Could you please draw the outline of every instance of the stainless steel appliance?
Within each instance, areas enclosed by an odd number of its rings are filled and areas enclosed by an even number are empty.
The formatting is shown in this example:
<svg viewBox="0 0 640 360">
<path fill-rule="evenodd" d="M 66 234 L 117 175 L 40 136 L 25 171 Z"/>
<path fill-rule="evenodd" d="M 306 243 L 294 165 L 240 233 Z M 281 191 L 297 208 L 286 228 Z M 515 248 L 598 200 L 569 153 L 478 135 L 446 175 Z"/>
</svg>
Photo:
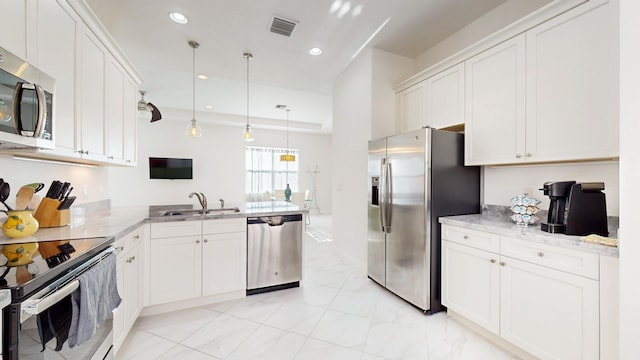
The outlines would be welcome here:
<svg viewBox="0 0 640 360">
<path fill-rule="evenodd" d="M 440 294 L 440 227 L 438 217 L 443 216 L 478 213 L 480 209 L 480 167 L 464 167 L 464 139 L 462 134 L 425 128 L 369 142 L 368 180 L 368 277 L 428 314 L 441 311 Z"/>
<path fill-rule="evenodd" d="M 275 216 L 253 217 L 247 218 L 247 295 L 293 287 L 297 287 L 302 278 L 302 214 Z"/>
<path fill-rule="evenodd" d="M 0 47 L 0 148 L 22 148 L 26 147 L 52 149 L 54 148 L 53 129 L 53 96 L 55 83 L 54 79 L 8 51 Z"/>
<path fill-rule="evenodd" d="M 56 350 L 57 340 L 53 337 L 42 346 L 40 330 L 37 325 L 39 317 L 46 314 L 50 323 L 55 323 L 60 315 L 52 310 L 64 301 L 70 301 L 70 294 L 78 288 L 78 276 L 90 269 L 116 250 L 112 247 L 113 238 L 87 238 L 70 240 L 4 245 L 1 252 L 7 259 L 0 269 L 0 288 L 11 290 L 11 303 L 3 311 L 2 321 L 3 347 L 2 355 L 5 360 L 57 359 L 98 360 L 113 358 L 112 347 L 112 320 L 108 319 L 99 327 L 90 339 L 77 346 L 70 348 L 67 341 L 63 343 L 61 349 Z M 16 245 L 22 245 L 22 251 L 15 251 Z"/>
</svg>

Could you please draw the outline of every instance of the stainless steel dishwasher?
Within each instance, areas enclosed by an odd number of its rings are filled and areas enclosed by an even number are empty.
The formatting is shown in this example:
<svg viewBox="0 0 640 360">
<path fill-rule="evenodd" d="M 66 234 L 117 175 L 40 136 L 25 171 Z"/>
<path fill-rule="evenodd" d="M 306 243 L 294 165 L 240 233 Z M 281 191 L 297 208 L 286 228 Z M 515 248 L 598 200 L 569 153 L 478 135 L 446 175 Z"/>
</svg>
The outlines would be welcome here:
<svg viewBox="0 0 640 360">
<path fill-rule="evenodd" d="M 302 214 L 289 215 L 256 217 L 247 217 L 247 295 L 288 288 L 297 287 L 302 277 Z"/>
</svg>

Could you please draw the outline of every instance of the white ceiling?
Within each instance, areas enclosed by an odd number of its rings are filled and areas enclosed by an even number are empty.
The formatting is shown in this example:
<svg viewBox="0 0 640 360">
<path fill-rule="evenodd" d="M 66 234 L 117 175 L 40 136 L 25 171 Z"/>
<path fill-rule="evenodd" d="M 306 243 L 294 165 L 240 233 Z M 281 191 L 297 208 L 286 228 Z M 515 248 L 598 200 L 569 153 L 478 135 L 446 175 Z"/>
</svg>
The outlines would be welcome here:
<svg viewBox="0 0 640 360">
<path fill-rule="evenodd" d="M 208 75 L 210 80 L 196 82 L 196 108 L 198 120 L 244 125 L 247 113 L 247 65 L 243 53 L 249 51 L 254 56 L 249 65 L 250 93 L 249 112 L 252 125 L 266 127 L 283 126 L 285 111 L 275 109 L 275 105 L 284 104 L 290 107 L 291 130 L 330 132 L 332 120 L 331 99 L 332 83 L 362 49 L 372 47 L 413 58 L 506 0 L 225 0 L 157 0 L 153 1 L 131 0 L 86 0 L 145 80 L 139 89 L 147 91 L 146 100 L 155 104 L 163 113 L 163 118 L 189 120 L 192 107 L 192 50 L 187 41 L 196 39 L 201 45 L 196 51 L 196 72 Z M 298 23 L 290 38 L 268 32 L 274 14 Z M 189 23 L 183 26 L 172 22 L 167 18 L 170 11 L 179 11 L 188 17 Z M 316 45 L 325 51 L 318 57 L 311 57 L 307 51 Z M 204 109 L 209 104 L 213 109 Z"/>
</svg>

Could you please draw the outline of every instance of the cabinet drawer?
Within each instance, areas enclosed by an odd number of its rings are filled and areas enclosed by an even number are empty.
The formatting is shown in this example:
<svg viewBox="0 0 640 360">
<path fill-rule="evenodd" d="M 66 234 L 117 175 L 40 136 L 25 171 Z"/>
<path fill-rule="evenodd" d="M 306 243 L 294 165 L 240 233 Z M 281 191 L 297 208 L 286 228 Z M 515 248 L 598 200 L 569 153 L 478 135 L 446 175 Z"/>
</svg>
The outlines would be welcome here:
<svg viewBox="0 0 640 360">
<path fill-rule="evenodd" d="M 529 241 L 506 237 L 501 237 L 501 246 L 500 251 L 502 255 L 511 257 L 532 263 L 563 271 L 597 280 L 599 279 L 599 256 L 595 254 L 544 244 Z"/>
<path fill-rule="evenodd" d="M 142 244 L 142 241 L 144 237 L 144 226 L 140 226 L 140 227 L 128 233 L 124 238 L 124 246 L 126 251 L 140 244 Z"/>
<path fill-rule="evenodd" d="M 151 224 L 150 237 L 153 238 L 166 238 L 186 236 L 190 236 L 201 235 L 202 223 L 203 222 L 199 221 L 183 221 L 171 222 L 153 223 Z"/>
<path fill-rule="evenodd" d="M 203 221 L 203 234 L 214 234 L 227 233 L 242 232 L 246 231 L 246 218 L 234 218 L 230 219 L 225 219 L 207 220 Z"/>
<path fill-rule="evenodd" d="M 500 239 L 499 235 L 448 225 L 442 224 L 442 239 L 444 239 L 461 244 L 479 249 L 488 251 L 498 253 L 500 249 Z"/>
</svg>

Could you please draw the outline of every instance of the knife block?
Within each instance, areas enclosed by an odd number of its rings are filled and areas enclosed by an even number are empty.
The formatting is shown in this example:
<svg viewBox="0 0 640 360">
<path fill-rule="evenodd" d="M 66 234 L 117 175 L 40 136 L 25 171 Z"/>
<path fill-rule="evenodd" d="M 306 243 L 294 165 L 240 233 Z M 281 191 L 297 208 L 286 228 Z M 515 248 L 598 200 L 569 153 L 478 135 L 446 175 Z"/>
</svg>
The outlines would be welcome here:
<svg viewBox="0 0 640 360">
<path fill-rule="evenodd" d="M 70 224 L 70 209 L 58 210 L 61 201 L 49 198 L 43 198 L 40 203 L 33 216 L 38 220 L 40 228 L 57 227 L 65 226 Z"/>
</svg>

